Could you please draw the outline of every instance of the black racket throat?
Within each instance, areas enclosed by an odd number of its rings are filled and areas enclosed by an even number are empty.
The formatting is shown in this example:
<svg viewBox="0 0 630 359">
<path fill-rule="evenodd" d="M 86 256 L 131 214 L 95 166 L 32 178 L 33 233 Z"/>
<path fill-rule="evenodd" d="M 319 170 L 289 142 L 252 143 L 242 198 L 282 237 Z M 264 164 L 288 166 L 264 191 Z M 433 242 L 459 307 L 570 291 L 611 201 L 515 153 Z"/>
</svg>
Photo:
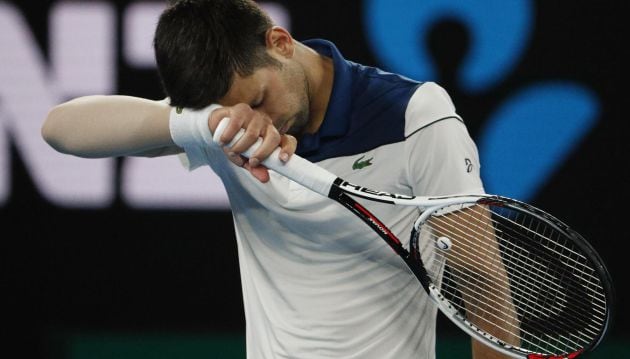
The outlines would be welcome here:
<svg viewBox="0 0 630 359">
<path fill-rule="evenodd" d="M 335 186 L 333 188 L 328 196 L 343 205 L 374 230 L 403 260 L 411 271 L 416 276 L 427 293 L 429 293 L 429 289 L 430 279 L 422 261 L 416 249 L 416 247 L 418 233 L 413 228 L 411 237 L 412 251 L 408 251 L 397 236 L 373 214 L 363 206 L 347 194 Z"/>
</svg>

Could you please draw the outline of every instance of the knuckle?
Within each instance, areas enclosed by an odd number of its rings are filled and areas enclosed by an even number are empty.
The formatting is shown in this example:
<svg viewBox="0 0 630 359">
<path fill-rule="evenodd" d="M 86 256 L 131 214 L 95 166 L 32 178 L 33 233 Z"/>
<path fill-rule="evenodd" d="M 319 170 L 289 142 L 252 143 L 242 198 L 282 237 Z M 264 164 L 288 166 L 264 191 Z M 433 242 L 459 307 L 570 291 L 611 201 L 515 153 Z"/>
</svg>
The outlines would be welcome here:
<svg viewBox="0 0 630 359">
<path fill-rule="evenodd" d="M 262 123 L 262 118 L 260 113 L 255 111 L 253 111 L 251 116 L 251 120 L 250 125 L 253 125 L 260 126 L 261 121 Z"/>
<path fill-rule="evenodd" d="M 242 139 L 246 140 L 248 142 L 252 142 L 258 139 L 258 134 L 248 128 L 248 130 L 246 130 L 242 137 Z"/>
<path fill-rule="evenodd" d="M 237 115 L 238 116 L 233 116 L 231 117 L 230 126 L 232 128 L 235 130 L 236 130 L 242 127 L 243 121 L 242 117 Z"/>
<path fill-rule="evenodd" d="M 284 136 L 289 143 L 296 144 L 297 142 L 297 138 L 292 135 L 288 134 L 284 134 Z"/>
<path fill-rule="evenodd" d="M 282 142 L 284 147 L 296 147 L 297 145 L 297 139 L 293 136 L 288 134 L 284 134 L 283 136 L 282 134 Z"/>
<path fill-rule="evenodd" d="M 257 111 L 258 119 L 263 125 L 263 126 L 267 126 L 272 125 L 272 122 L 269 116 L 264 113 L 260 112 Z"/>
<path fill-rule="evenodd" d="M 238 104 L 232 107 L 232 116 L 238 118 L 241 123 L 243 123 L 247 118 L 251 118 L 253 110 L 248 106 L 244 104 Z"/>
<path fill-rule="evenodd" d="M 239 103 L 235 105 L 234 104 L 233 108 L 235 111 L 244 112 L 251 111 L 251 108 L 247 105 L 243 103 Z"/>
<path fill-rule="evenodd" d="M 271 126 L 268 130 L 266 134 L 266 135 L 269 139 L 275 141 L 273 142 L 280 143 L 281 141 L 281 136 L 275 127 Z"/>
</svg>

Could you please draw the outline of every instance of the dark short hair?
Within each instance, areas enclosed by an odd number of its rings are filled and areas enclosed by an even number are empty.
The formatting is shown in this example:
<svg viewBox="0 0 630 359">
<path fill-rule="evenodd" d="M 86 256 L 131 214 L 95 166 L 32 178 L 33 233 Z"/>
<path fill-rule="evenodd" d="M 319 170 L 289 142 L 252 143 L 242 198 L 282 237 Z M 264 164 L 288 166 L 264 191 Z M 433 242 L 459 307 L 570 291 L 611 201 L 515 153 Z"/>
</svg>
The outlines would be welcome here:
<svg viewBox="0 0 630 359">
<path fill-rule="evenodd" d="M 255 3 L 249 0 L 174 0 L 161 15 L 157 27 L 154 40 L 155 56 L 162 85 L 173 106 L 199 109 L 216 102 L 227 94 L 236 74 L 246 77 L 252 74 L 257 68 L 280 63 L 266 52 L 265 34 L 273 25 L 268 15 Z"/>
</svg>

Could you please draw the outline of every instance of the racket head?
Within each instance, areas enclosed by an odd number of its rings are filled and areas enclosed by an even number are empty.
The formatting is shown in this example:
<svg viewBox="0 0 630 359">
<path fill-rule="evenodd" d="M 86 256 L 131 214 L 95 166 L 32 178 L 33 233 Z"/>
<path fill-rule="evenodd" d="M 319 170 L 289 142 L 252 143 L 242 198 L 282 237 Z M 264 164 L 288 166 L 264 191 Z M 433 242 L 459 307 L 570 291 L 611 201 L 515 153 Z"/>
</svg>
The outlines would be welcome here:
<svg viewBox="0 0 630 359">
<path fill-rule="evenodd" d="M 534 358 L 574 357 L 584 352 L 593 350 L 602 340 L 610 324 L 612 316 L 614 294 L 611 278 L 602 260 L 589 242 L 558 219 L 535 207 L 513 199 L 499 196 L 480 196 L 476 199 L 468 198 L 457 204 L 437 205 L 426 209 L 416 222 L 410 245 L 411 256 L 423 263 L 430 281 L 431 295 L 441 309 L 454 323 L 477 339 L 512 357 Z"/>
</svg>

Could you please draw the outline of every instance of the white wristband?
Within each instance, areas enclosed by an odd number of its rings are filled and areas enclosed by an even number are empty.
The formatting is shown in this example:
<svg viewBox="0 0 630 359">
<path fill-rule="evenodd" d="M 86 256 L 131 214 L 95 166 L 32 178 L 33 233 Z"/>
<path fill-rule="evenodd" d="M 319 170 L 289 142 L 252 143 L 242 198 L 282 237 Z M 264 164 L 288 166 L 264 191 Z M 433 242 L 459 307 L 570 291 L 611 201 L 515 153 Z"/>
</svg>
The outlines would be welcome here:
<svg viewBox="0 0 630 359">
<path fill-rule="evenodd" d="M 202 146 L 215 145 L 212 138 L 212 134 L 208 126 L 208 120 L 211 112 L 222 106 L 213 104 L 206 107 L 200 110 L 194 110 L 178 108 L 172 108 L 170 113 L 169 126 L 171 136 L 175 144 L 183 148 L 194 146 Z"/>
</svg>

